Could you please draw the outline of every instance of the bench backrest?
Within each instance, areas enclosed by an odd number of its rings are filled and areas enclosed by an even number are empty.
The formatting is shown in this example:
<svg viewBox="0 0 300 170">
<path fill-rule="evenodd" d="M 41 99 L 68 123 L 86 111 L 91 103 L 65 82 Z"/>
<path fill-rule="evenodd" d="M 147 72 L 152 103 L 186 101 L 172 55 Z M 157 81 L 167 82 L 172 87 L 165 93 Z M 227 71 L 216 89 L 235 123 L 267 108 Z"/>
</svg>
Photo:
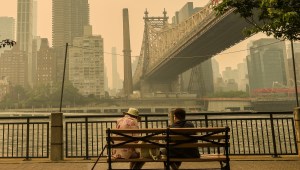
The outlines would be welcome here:
<svg viewBox="0 0 300 170">
<path fill-rule="evenodd" d="M 218 148 L 214 152 L 218 153 L 223 152 L 228 154 L 229 144 L 229 133 L 230 129 L 227 127 L 209 127 L 207 128 L 175 128 L 153 129 L 107 129 L 107 142 L 110 148 L 159 148 L 163 147 L 186 148 L 193 147 L 206 148 L 209 154 L 211 152 L 209 148 Z M 136 143 L 139 141 L 144 141 L 141 143 Z"/>
</svg>

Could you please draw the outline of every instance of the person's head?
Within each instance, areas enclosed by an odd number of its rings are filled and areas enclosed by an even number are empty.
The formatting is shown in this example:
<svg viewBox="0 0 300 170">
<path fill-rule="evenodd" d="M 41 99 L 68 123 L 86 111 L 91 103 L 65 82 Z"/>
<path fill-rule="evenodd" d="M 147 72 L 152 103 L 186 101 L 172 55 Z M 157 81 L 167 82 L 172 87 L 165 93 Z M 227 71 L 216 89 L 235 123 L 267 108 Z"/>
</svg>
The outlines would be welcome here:
<svg viewBox="0 0 300 170">
<path fill-rule="evenodd" d="M 139 119 L 139 113 L 138 109 L 134 108 L 129 108 L 127 112 L 123 112 L 124 115 L 128 115 L 134 118 Z"/>
<path fill-rule="evenodd" d="M 185 120 L 186 114 L 185 110 L 181 108 L 177 108 L 173 111 L 174 115 L 174 119 L 176 120 L 180 120 L 181 121 Z"/>
</svg>

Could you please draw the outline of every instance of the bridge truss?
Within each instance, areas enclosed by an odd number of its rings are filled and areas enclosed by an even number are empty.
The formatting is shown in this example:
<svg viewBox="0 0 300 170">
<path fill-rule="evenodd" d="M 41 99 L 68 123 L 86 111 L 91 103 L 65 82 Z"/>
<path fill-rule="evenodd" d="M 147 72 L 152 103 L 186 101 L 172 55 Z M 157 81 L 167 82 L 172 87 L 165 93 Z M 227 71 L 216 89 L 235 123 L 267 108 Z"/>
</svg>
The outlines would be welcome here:
<svg viewBox="0 0 300 170">
<path fill-rule="evenodd" d="M 163 17 L 148 17 L 148 11 L 145 12 L 144 23 L 144 32 L 142 45 L 138 63 L 136 70 L 133 77 L 133 83 L 134 87 L 138 87 L 141 80 L 145 79 L 146 76 L 157 67 L 158 67 L 171 58 L 175 50 L 177 51 L 186 47 L 190 40 L 197 38 L 195 35 L 197 34 L 199 30 L 205 31 L 209 29 L 208 24 L 212 22 L 215 18 L 215 13 L 213 7 L 218 4 L 215 2 L 210 2 L 200 10 L 184 21 L 180 23 L 175 25 L 168 23 L 168 18 L 166 15 L 166 11 L 163 12 Z"/>
</svg>

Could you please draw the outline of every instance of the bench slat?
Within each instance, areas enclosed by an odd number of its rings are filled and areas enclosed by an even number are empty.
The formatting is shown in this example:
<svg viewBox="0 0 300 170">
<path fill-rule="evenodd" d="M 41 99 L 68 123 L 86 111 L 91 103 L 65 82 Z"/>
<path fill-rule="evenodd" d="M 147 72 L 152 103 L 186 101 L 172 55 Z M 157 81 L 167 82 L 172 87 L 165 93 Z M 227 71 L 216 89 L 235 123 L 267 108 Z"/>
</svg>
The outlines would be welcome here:
<svg viewBox="0 0 300 170">
<path fill-rule="evenodd" d="M 203 139 L 217 140 L 226 139 L 226 135 L 214 135 L 206 137 Z M 117 136 L 112 136 L 110 139 L 113 141 L 126 141 L 132 138 L 127 137 Z M 170 135 L 170 139 L 173 140 L 186 140 L 191 138 L 189 138 L 184 136 L 178 135 Z M 159 135 L 161 136 L 156 136 L 148 137 L 147 140 L 164 140 L 166 139 L 166 135 Z M 201 135 L 190 135 L 193 137 L 199 137 L 203 135 Z M 143 137 L 137 136 L 133 136 L 136 138 L 141 138 Z M 228 137 L 230 137 L 229 135 Z"/>
<path fill-rule="evenodd" d="M 224 161 L 226 160 L 226 156 L 222 155 L 218 155 L 214 154 L 207 156 L 202 154 L 200 158 L 170 158 L 170 161 L 189 162 L 201 162 L 218 161 Z M 162 159 L 154 160 L 150 158 L 137 158 L 133 159 L 113 159 L 110 161 L 115 162 L 165 162 L 166 160 L 166 158 Z"/>
<path fill-rule="evenodd" d="M 190 132 L 188 133 L 195 132 L 211 132 L 224 131 L 227 129 L 223 127 L 209 127 L 207 128 L 170 128 L 171 132 L 173 130 L 177 132 L 183 133 Z M 160 128 L 156 129 L 110 129 L 110 132 L 113 133 L 162 133 L 166 132 L 166 129 Z M 228 130 L 230 130 L 229 128 Z"/>
<path fill-rule="evenodd" d="M 159 148 L 161 147 L 153 144 L 147 143 L 127 143 L 120 146 L 116 146 L 116 144 L 111 144 L 111 147 L 114 148 Z M 200 147 L 222 147 L 219 145 L 216 144 L 205 142 L 201 143 L 186 143 L 174 146 L 174 148 L 183 148 Z M 222 146 L 223 148 L 225 146 L 225 142 L 221 142 L 219 143 L 224 146 Z"/>
</svg>

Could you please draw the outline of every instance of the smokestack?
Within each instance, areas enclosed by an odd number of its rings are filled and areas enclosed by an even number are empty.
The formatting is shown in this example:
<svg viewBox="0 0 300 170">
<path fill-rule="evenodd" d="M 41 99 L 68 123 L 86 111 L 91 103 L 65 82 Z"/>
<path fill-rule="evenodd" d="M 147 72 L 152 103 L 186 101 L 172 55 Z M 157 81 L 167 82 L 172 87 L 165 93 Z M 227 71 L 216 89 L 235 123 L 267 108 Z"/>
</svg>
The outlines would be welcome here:
<svg viewBox="0 0 300 170">
<path fill-rule="evenodd" d="M 124 63 L 124 79 L 123 88 L 125 96 L 128 96 L 133 93 L 132 76 L 131 57 L 130 37 L 129 24 L 129 19 L 128 10 L 129 9 L 125 8 L 123 10 L 123 45 Z"/>
</svg>

